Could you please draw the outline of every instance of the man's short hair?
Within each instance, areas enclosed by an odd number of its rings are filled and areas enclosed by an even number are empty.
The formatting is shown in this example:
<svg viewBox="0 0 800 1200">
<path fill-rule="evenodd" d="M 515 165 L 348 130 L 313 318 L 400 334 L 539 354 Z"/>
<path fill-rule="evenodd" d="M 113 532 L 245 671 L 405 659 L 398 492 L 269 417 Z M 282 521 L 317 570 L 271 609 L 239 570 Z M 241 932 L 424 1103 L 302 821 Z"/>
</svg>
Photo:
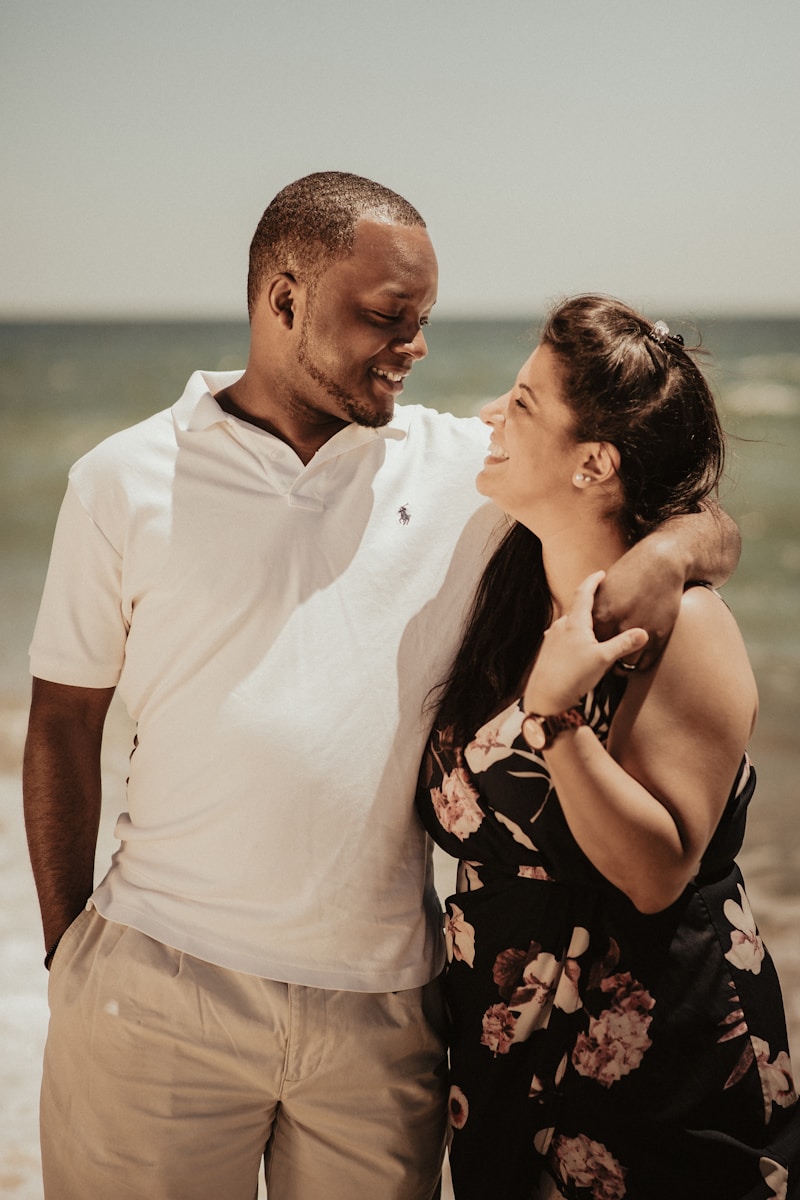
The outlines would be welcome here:
<svg viewBox="0 0 800 1200">
<path fill-rule="evenodd" d="M 265 278 L 280 272 L 289 273 L 313 287 L 317 279 L 331 263 L 352 253 L 357 222 L 366 216 L 409 226 L 426 226 L 418 210 L 397 193 L 371 180 L 349 173 L 329 171 L 310 174 L 288 185 L 277 194 L 262 216 L 251 242 L 248 278 L 248 307 L 251 317 Z"/>
</svg>

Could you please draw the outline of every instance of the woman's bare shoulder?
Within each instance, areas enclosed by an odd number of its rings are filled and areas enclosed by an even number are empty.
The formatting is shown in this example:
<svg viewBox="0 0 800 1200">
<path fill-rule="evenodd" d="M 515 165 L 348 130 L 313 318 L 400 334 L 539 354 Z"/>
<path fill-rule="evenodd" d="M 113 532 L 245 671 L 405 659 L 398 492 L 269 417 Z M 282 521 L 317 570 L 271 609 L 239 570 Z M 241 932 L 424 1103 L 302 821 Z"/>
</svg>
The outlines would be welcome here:
<svg viewBox="0 0 800 1200">
<path fill-rule="evenodd" d="M 662 699 L 671 704 L 679 704 L 686 713 L 706 713 L 713 708 L 721 717 L 725 712 L 741 727 L 748 726 L 748 736 L 754 724 L 758 706 L 757 687 L 743 637 L 733 614 L 719 594 L 707 587 L 692 587 L 684 593 L 674 628 L 648 688 L 653 700 Z"/>
<path fill-rule="evenodd" d="M 735 653 L 738 659 L 744 659 L 749 670 L 749 661 L 743 638 L 734 614 L 717 591 L 705 586 L 694 586 L 686 589 L 682 597 L 678 615 L 670 642 L 674 650 L 678 647 L 702 652 L 719 653 L 722 649 Z"/>
</svg>

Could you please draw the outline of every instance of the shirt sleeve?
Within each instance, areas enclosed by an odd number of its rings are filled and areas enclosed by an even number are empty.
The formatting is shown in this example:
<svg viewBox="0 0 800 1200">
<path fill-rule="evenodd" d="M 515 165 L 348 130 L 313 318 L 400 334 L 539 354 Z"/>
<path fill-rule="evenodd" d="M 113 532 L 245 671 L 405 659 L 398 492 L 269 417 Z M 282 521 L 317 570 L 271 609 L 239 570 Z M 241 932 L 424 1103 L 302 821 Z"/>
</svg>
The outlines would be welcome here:
<svg viewBox="0 0 800 1200">
<path fill-rule="evenodd" d="M 122 603 L 122 557 L 83 506 L 71 480 L 60 510 L 42 599 L 30 649 L 31 674 L 47 681 L 75 686 L 102 688 L 115 686 L 121 673 L 128 630 Z"/>
</svg>

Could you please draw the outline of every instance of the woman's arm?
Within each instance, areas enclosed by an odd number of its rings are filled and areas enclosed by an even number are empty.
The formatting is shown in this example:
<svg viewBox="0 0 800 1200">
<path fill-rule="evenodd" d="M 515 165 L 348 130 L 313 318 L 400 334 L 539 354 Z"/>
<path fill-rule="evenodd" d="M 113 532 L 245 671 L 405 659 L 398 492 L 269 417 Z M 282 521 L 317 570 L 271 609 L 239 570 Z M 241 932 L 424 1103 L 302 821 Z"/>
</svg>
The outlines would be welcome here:
<svg viewBox="0 0 800 1200">
<path fill-rule="evenodd" d="M 673 635 L 654 672 L 633 675 L 613 722 L 607 751 L 586 726 L 560 734 L 545 756 L 564 813 L 574 837 L 593 864 L 643 912 L 661 911 L 676 899 L 694 876 L 722 812 L 754 722 L 757 705 L 755 684 L 738 627 L 721 600 L 705 589 L 692 589 L 683 597 Z M 576 703 L 575 687 L 587 690 L 587 664 L 603 643 L 592 645 L 590 621 L 578 614 L 597 576 L 582 585 L 573 610 L 550 630 L 526 688 L 525 708 L 544 713 L 565 707 L 566 686 L 572 688 L 569 703 Z"/>
</svg>

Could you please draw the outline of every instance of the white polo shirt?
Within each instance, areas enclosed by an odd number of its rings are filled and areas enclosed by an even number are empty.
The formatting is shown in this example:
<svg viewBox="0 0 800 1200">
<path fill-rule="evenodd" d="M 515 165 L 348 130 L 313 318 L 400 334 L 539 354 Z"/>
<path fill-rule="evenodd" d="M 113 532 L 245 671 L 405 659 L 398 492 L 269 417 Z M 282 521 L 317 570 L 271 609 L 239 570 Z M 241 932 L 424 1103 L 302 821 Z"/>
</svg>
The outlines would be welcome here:
<svg viewBox="0 0 800 1200">
<path fill-rule="evenodd" d="M 32 674 L 57 683 L 103 688 L 116 685 L 138 727 L 126 801 L 115 830 L 122 844 L 92 900 L 104 916 L 213 963 L 267 978 L 321 987 L 381 991 L 419 986 L 441 968 L 440 920 L 426 840 L 413 811 L 414 784 L 430 718 L 423 710 L 428 692 L 447 672 L 476 580 L 493 542 L 498 513 L 477 494 L 473 483 L 489 442 L 485 425 L 416 406 L 398 407 L 393 423 L 379 431 L 349 425 L 325 444 L 305 467 L 286 443 L 222 411 L 213 396 L 239 376 L 197 372 L 176 406 L 108 439 L 72 467 L 30 655 Z"/>
</svg>

